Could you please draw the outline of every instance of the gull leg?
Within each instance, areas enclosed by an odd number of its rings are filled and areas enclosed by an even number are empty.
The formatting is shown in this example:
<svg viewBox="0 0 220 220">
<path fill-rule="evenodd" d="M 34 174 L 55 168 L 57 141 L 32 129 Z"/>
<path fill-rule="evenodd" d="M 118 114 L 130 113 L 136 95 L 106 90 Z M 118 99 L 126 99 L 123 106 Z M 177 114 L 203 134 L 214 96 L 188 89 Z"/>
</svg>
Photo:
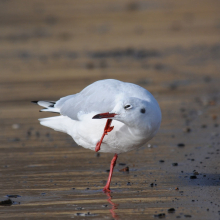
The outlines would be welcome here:
<svg viewBox="0 0 220 220">
<path fill-rule="evenodd" d="M 96 145 L 95 151 L 98 152 L 99 151 L 103 140 L 105 136 L 106 134 L 107 136 L 107 133 L 112 131 L 114 127 L 113 125 L 111 128 L 111 125 L 112 119 L 108 119 L 105 126 L 103 135 L 102 136 L 100 140 Z"/>
<path fill-rule="evenodd" d="M 110 185 L 113 172 L 113 170 L 116 164 L 116 159 L 117 161 L 118 156 L 119 155 L 115 154 L 111 162 L 110 166 L 110 170 L 108 180 L 105 187 L 104 187 L 103 191 L 106 192 L 110 192 Z"/>
</svg>

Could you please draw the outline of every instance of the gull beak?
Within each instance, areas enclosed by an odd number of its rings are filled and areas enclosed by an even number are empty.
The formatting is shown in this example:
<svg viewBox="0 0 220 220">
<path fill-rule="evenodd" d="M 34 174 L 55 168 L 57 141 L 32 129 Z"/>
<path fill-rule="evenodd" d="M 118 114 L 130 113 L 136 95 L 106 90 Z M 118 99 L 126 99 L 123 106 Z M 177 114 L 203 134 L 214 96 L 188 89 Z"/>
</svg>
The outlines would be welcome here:
<svg viewBox="0 0 220 220">
<path fill-rule="evenodd" d="M 116 115 L 118 114 L 112 113 L 106 112 L 108 113 L 101 113 L 94 116 L 93 117 L 92 119 L 97 119 L 108 118 L 112 118 Z"/>
</svg>

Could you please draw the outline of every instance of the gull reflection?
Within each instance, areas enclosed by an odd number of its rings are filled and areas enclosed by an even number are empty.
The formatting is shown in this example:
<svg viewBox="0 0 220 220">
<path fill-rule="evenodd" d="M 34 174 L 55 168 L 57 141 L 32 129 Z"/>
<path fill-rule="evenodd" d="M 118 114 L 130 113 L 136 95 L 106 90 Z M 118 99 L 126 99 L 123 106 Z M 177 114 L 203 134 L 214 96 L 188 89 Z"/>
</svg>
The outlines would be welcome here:
<svg viewBox="0 0 220 220">
<path fill-rule="evenodd" d="M 113 207 L 110 209 L 111 214 L 114 219 L 114 220 L 118 220 L 119 218 L 119 216 L 115 213 L 115 209 L 117 209 L 119 205 L 120 204 L 114 204 L 116 203 L 112 202 L 112 197 L 110 193 L 111 192 L 106 192 L 105 194 L 107 195 L 107 199 L 108 203 Z"/>
</svg>

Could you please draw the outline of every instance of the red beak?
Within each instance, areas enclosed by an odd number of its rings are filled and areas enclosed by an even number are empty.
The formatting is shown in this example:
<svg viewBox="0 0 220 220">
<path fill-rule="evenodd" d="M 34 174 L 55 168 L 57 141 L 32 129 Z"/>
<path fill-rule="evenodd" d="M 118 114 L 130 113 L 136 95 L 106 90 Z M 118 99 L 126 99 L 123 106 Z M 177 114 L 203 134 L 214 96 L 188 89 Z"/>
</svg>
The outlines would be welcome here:
<svg viewBox="0 0 220 220">
<path fill-rule="evenodd" d="M 108 113 L 101 113 L 94 116 L 93 117 L 92 119 L 98 119 L 107 118 L 111 118 L 115 116 L 116 115 L 118 114 L 112 113 L 106 112 Z"/>
</svg>

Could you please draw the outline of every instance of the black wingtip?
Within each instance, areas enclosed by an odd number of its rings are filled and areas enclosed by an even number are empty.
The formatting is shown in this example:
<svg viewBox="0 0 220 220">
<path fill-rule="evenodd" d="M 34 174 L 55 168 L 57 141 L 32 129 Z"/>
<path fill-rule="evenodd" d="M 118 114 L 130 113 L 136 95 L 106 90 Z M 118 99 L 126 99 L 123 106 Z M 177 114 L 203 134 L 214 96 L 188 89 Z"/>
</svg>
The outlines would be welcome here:
<svg viewBox="0 0 220 220">
<path fill-rule="evenodd" d="M 37 104 L 39 102 L 37 101 L 31 101 L 32 103 Z"/>
</svg>

